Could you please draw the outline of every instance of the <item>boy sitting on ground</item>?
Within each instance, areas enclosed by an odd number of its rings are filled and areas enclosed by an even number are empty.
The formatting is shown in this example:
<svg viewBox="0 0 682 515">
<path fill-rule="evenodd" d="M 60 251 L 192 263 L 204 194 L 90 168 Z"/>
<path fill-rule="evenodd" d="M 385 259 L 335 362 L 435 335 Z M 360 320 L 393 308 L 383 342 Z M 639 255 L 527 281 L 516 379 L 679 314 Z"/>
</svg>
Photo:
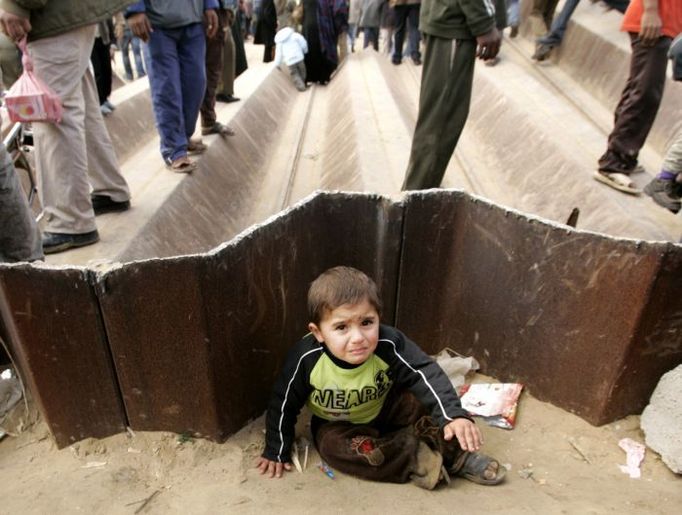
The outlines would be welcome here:
<svg viewBox="0 0 682 515">
<path fill-rule="evenodd" d="M 290 27 L 284 27 L 276 33 L 275 38 L 276 47 L 275 54 L 275 66 L 279 67 L 283 63 L 287 64 L 293 84 L 300 91 L 305 91 L 306 69 L 304 59 L 308 49 L 307 42 L 303 36 Z"/>
<path fill-rule="evenodd" d="M 295 424 L 300 409 L 306 404 L 312 413 L 311 430 L 316 447 L 323 460 L 339 471 L 370 480 L 400 483 L 410 482 L 431 490 L 442 480 L 457 475 L 481 484 L 492 485 L 502 482 L 506 471 L 499 462 L 477 452 L 482 444 L 482 435 L 461 404 L 448 378 L 441 368 L 416 345 L 395 328 L 380 324 L 381 304 L 375 283 L 361 271 L 347 267 L 335 267 L 321 274 L 311 285 L 308 293 L 309 333 L 290 351 L 274 387 L 266 417 L 266 448 L 257 465 L 261 473 L 280 478 L 284 470 L 291 470 L 291 451 L 295 436 Z"/>
</svg>

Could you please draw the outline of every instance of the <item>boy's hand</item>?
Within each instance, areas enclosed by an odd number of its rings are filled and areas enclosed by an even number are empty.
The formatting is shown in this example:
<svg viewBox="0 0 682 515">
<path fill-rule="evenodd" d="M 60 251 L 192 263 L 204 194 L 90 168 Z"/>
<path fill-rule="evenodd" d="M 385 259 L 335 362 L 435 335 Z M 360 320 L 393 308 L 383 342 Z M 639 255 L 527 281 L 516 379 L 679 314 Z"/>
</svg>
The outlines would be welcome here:
<svg viewBox="0 0 682 515">
<path fill-rule="evenodd" d="M 278 478 L 282 477 L 283 470 L 291 471 L 292 467 L 291 463 L 283 463 L 270 460 L 263 457 L 260 457 L 257 462 L 256 467 L 260 470 L 261 474 L 268 474 L 270 478 L 274 477 Z"/>
<path fill-rule="evenodd" d="M 454 437 L 456 437 L 462 450 L 472 452 L 478 451 L 483 443 L 483 438 L 477 426 L 469 420 L 464 418 L 459 418 L 447 424 L 444 428 L 444 439 L 449 442 Z"/>
</svg>

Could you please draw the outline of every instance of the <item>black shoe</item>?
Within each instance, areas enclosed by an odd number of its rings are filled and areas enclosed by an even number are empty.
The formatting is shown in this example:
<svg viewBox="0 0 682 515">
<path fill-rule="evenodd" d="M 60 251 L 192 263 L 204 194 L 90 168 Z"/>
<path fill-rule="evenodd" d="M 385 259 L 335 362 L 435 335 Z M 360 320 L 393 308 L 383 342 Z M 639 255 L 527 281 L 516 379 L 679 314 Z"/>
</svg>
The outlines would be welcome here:
<svg viewBox="0 0 682 515">
<path fill-rule="evenodd" d="M 519 26 L 517 25 L 515 25 L 511 27 L 510 36 L 510 38 L 514 38 L 518 36 L 519 30 Z"/>
<path fill-rule="evenodd" d="M 649 196 L 659 205 L 669 210 L 674 213 L 678 213 L 680 211 L 682 204 L 678 186 L 674 180 L 666 180 L 655 178 L 645 186 L 644 191 Z"/>
<path fill-rule="evenodd" d="M 420 57 L 412 57 L 412 61 L 415 66 L 419 66 L 422 65 L 422 62 Z"/>
<path fill-rule="evenodd" d="M 42 239 L 43 253 L 50 254 L 61 252 L 73 248 L 85 246 L 99 242 L 99 235 L 97 230 L 80 234 L 73 234 L 57 233 L 43 232 Z"/>
<path fill-rule="evenodd" d="M 232 95 L 222 94 L 224 93 L 220 93 L 216 94 L 216 101 L 226 103 L 230 103 L 235 102 L 240 100 L 239 98 L 235 97 Z"/>
<path fill-rule="evenodd" d="M 401 58 L 397 58 L 393 57 L 391 60 L 392 64 L 395 65 L 400 65 L 402 61 L 402 59 Z"/>
<path fill-rule="evenodd" d="M 111 212 L 120 212 L 128 210 L 130 207 L 130 200 L 120 201 L 122 202 L 115 201 L 108 196 L 104 195 L 91 195 L 92 204 L 95 215 L 99 215 Z"/>
</svg>

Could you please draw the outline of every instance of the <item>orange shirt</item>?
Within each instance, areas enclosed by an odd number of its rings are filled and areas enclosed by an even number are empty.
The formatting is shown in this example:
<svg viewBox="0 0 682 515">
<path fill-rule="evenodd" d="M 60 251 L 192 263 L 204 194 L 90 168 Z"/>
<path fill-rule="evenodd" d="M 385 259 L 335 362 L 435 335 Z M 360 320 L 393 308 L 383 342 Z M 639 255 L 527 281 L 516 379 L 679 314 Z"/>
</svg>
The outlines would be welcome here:
<svg viewBox="0 0 682 515">
<path fill-rule="evenodd" d="M 673 38 L 682 32 L 682 0 L 658 0 L 658 10 L 662 23 L 662 34 Z M 621 31 L 639 33 L 641 26 L 641 20 L 643 13 L 643 0 L 631 0 L 628 8 L 625 13 L 621 27 Z"/>
</svg>

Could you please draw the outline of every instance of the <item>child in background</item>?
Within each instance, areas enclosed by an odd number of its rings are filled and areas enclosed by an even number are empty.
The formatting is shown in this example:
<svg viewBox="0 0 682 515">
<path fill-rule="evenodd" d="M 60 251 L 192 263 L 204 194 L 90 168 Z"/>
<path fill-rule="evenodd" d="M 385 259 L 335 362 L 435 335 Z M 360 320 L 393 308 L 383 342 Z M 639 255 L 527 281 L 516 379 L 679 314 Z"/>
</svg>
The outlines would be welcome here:
<svg viewBox="0 0 682 515">
<path fill-rule="evenodd" d="M 282 63 L 287 64 L 291 78 L 298 91 L 305 91 L 306 68 L 305 66 L 304 57 L 308 50 L 307 42 L 303 36 L 290 27 L 284 27 L 276 33 L 275 38 L 276 47 L 275 54 L 275 65 L 279 67 Z"/>
<path fill-rule="evenodd" d="M 495 460 L 476 452 L 482 444 L 481 433 L 462 407 L 449 379 L 440 367 L 416 345 L 395 328 L 379 324 L 381 305 L 375 283 L 362 272 L 348 267 L 336 267 L 326 271 L 313 282 L 308 292 L 309 328 L 311 332 L 295 345 L 290 352 L 274 387 L 266 418 L 266 448 L 257 465 L 261 473 L 280 478 L 284 470 L 291 470 L 291 451 L 295 436 L 295 423 L 300 410 L 305 403 L 312 413 L 311 430 L 319 454 L 332 468 L 364 479 L 400 483 L 410 482 L 430 490 L 447 476 L 461 476 L 480 484 L 495 485 L 503 480 L 506 470 Z"/>
</svg>

